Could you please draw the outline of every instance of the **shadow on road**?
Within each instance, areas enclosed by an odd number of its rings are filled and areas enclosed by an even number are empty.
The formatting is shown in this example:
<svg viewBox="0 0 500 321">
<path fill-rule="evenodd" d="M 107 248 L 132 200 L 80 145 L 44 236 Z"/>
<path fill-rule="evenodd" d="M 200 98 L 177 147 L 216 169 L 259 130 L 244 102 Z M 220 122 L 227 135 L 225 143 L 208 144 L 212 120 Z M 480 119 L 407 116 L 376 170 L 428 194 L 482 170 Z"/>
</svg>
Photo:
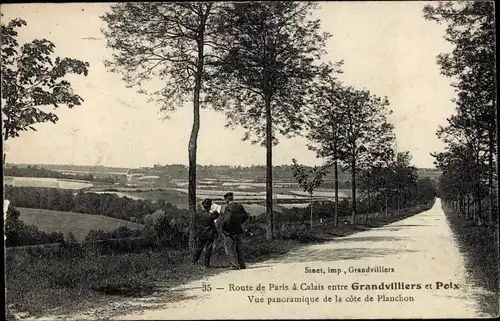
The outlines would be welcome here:
<svg viewBox="0 0 500 321">
<path fill-rule="evenodd" d="M 397 227 L 414 227 L 418 226 L 419 227 L 424 226 L 429 227 L 434 225 L 430 225 L 426 224 L 425 225 L 419 224 L 395 224 L 393 225 L 388 225 L 375 228 L 378 229 L 389 229 Z"/>
<path fill-rule="evenodd" d="M 416 224 L 412 225 L 413 224 L 409 224 L 407 225 L 392 225 L 388 226 L 378 227 L 371 229 L 374 231 L 386 231 L 395 232 L 400 231 L 409 230 L 415 227 L 432 227 L 432 225 L 420 225 Z"/>
<path fill-rule="evenodd" d="M 229 271 L 231 271 L 232 270 L 230 265 L 215 265 L 217 266 L 213 266 L 213 268 L 218 269 L 225 269 Z M 247 268 L 246 266 L 245 270 L 258 268 L 267 267 L 271 267 L 271 265 L 266 265 L 252 266 L 248 266 L 247 264 Z M 252 262 L 247 262 L 250 263 Z"/>
<path fill-rule="evenodd" d="M 406 237 L 386 236 L 367 236 L 363 237 L 354 237 L 342 238 L 334 239 L 329 242 L 334 243 L 340 243 L 359 242 L 384 242 L 405 241 L 410 240 L 412 239 Z"/>
<path fill-rule="evenodd" d="M 390 255 L 394 255 L 411 252 L 419 252 L 415 250 L 408 250 L 388 248 L 343 248 L 337 249 L 331 248 L 319 249 L 309 248 L 300 251 L 289 256 L 281 258 L 278 262 L 283 263 L 296 263 L 300 262 L 323 261 L 359 260 L 370 257 L 382 257 Z"/>
</svg>

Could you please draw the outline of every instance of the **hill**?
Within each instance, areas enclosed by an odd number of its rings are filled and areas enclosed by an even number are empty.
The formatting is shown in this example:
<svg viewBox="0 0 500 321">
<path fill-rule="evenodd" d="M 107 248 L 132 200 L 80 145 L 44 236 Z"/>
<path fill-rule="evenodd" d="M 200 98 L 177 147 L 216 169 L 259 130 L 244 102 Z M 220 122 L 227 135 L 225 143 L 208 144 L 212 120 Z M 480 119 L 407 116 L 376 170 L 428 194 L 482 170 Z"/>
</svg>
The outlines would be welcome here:
<svg viewBox="0 0 500 321">
<path fill-rule="evenodd" d="M 46 165 L 35 165 L 48 170 L 82 175 L 90 173 L 94 175 L 100 174 L 125 176 L 125 173 L 155 177 L 163 182 L 168 182 L 172 180 L 185 180 L 187 185 L 188 173 L 188 167 L 184 165 L 179 164 L 149 167 L 133 168 L 133 169 L 96 166 L 55 165 L 50 164 Z M 197 168 L 197 178 L 201 181 L 205 180 L 213 183 L 237 181 L 241 183 L 241 180 L 248 180 L 254 183 L 265 183 L 266 170 L 265 166 L 245 166 L 205 165 L 199 165 Z M 280 165 L 273 167 L 273 179 L 275 183 L 295 182 L 291 165 Z M 417 168 L 418 175 L 422 178 L 428 177 L 435 179 L 441 175 L 441 170 L 430 168 Z M 350 173 L 339 169 L 339 180 L 343 188 L 350 188 L 344 184 L 350 180 Z M 325 178 L 325 185 L 332 185 L 333 177 L 333 171 L 330 167 Z M 30 166 L 26 164 L 8 164 L 7 168 L 11 167 L 24 168 Z"/>
<path fill-rule="evenodd" d="M 69 232 L 72 232 L 78 241 L 84 240 L 90 230 L 97 230 L 110 231 L 122 226 L 132 229 L 143 229 L 144 225 L 100 215 L 94 215 L 77 213 L 28 208 L 17 208 L 20 212 L 20 219 L 25 223 L 29 225 L 36 225 L 42 231 L 49 232 L 61 232 L 66 238 Z"/>
</svg>

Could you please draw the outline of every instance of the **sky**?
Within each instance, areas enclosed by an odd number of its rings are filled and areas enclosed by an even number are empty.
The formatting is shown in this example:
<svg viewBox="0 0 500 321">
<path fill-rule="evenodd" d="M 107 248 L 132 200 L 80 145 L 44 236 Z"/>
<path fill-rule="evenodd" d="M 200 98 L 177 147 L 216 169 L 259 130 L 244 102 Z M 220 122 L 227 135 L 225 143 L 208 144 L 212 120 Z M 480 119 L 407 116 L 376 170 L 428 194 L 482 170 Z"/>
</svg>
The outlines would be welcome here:
<svg viewBox="0 0 500 321">
<path fill-rule="evenodd" d="M 72 109 L 60 108 L 55 112 L 59 118 L 57 124 L 48 123 L 35 125 L 37 131 L 22 132 L 19 137 L 7 141 L 7 163 L 94 165 L 125 167 L 138 167 L 171 164 L 188 164 L 188 141 L 192 123 L 192 108 L 189 103 L 179 108 L 166 121 L 155 104 L 147 102 L 145 97 L 126 87 L 120 75 L 108 72 L 102 60 L 111 58 L 112 51 L 108 48 L 100 29 L 105 27 L 99 17 L 109 10 L 110 3 L 44 3 L 40 4 L 9 4 L 1 6 L 2 24 L 17 16 L 27 21 L 27 26 L 19 30 L 19 42 L 23 43 L 38 38 L 46 38 L 54 43 L 56 55 L 90 62 L 89 76 L 70 76 L 70 80 L 76 93 L 83 97 L 85 103 Z M 403 1 L 399 2 L 321 2 L 320 10 L 314 14 L 322 20 L 322 28 L 333 35 L 327 43 L 325 62 L 344 60 L 343 73 L 339 78 L 346 84 L 368 89 L 374 94 L 388 97 L 393 113 L 389 119 L 395 126 L 398 151 L 410 151 L 415 166 L 434 168 L 431 152 L 441 151 L 444 146 L 435 135 L 438 125 L 446 125 L 446 118 L 452 114 L 454 106 L 450 100 L 455 96 L 449 80 L 441 75 L 435 58 L 439 53 L 452 51 L 452 47 L 444 39 L 444 26 L 423 19 L 422 10 L 426 2 Z M 226 120 L 224 115 L 210 110 L 202 110 L 198 147 L 198 165 L 265 165 L 265 148 L 241 140 L 245 131 L 239 128 L 233 130 L 225 128 Z M 293 158 L 306 165 L 318 165 L 324 162 L 307 149 L 307 142 L 303 137 L 280 139 L 280 144 L 273 149 L 273 165 L 290 164 Z"/>
</svg>

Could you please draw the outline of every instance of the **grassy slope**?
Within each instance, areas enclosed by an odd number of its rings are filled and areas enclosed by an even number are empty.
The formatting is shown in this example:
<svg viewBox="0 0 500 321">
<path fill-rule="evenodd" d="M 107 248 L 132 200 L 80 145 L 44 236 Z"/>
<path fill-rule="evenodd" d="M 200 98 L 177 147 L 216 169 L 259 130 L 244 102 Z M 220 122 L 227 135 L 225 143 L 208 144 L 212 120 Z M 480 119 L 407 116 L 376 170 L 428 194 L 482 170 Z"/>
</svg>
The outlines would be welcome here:
<svg viewBox="0 0 500 321">
<path fill-rule="evenodd" d="M 101 230 L 108 231 L 113 230 L 121 226 L 125 226 L 131 229 L 142 229 L 144 225 L 105 216 L 85 214 L 69 212 L 45 210 L 41 209 L 23 208 L 18 208 L 21 214 L 20 216 L 21 220 L 30 225 L 36 225 L 40 230 L 48 232 L 61 232 L 65 236 L 72 231 L 76 239 L 80 241 L 84 239 L 90 230 Z"/>
<path fill-rule="evenodd" d="M 460 248 L 466 259 L 466 267 L 474 284 L 488 291 L 489 292 L 481 293 L 481 308 L 484 313 L 498 316 L 499 312 L 498 298 L 499 286 L 499 252 L 498 229 L 474 226 L 471 221 L 452 214 L 450 209 L 444 207 L 451 228 Z"/>
</svg>

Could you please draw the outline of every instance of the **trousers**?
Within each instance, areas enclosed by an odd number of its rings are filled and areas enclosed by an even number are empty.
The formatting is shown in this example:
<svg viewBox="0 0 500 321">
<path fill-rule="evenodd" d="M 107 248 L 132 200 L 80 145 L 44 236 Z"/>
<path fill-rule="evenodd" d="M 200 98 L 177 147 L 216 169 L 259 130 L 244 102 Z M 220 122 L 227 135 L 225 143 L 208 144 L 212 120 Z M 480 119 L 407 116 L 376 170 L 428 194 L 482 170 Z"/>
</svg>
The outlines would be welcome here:
<svg viewBox="0 0 500 321">
<path fill-rule="evenodd" d="M 210 265 L 210 261 L 213 248 L 213 244 L 214 240 L 212 239 L 198 239 L 196 240 L 195 249 L 192 258 L 192 263 L 197 263 L 203 251 L 204 248 L 205 250 L 203 261 L 203 264 L 208 267 Z"/>
<path fill-rule="evenodd" d="M 241 239 L 240 235 L 236 234 L 237 235 L 224 233 L 223 236 L 224 247 L 226 255 L 229 257 L 230 263 L 233 267 L 240 268 L 244 269 L 246 267 L 245 262 L 243 257 L 243 253 L 241 245 Z"/>
</svg>

